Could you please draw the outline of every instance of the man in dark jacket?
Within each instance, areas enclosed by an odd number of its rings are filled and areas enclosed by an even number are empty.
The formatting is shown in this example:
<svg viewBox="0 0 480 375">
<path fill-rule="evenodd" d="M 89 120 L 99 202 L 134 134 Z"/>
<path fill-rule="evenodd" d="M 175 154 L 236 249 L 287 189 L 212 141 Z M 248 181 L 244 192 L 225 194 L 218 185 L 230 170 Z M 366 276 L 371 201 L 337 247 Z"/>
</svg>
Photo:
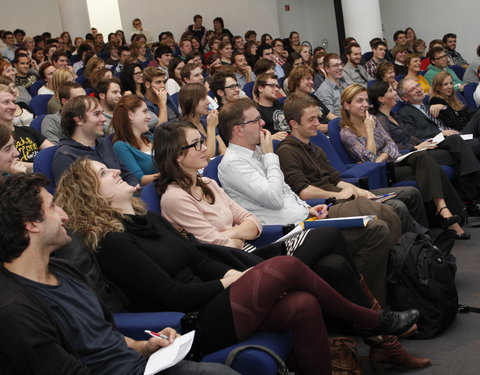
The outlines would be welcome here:
<svg viewBox="0 0 480 375">
<path fill-rule="evenodd" d="M 48 181 L 39 174 L 27 175 L 20 174 L 4 178 L 0 183 L 0 257 L 0 327 L 3 336 L 0 342 L 1 374 L 46 374 L 50 375 L 81 374 L 143 374 L 148 357 L 161 347 L 168 346 L 177 336 L 173 328 L 166 328 L 159 333 L 167 338 L 152 337 L 147 341 L 137 341 L 124 336 L 113 327 L 111 315 L 103 307 L 78 270 L 61 261 L 51 259 L 50 255 L 57 249 L 71 241 L 63 225 L 69 220 L 64 211 L 56 205 L 52 197 L 45 188 Z M 233 370 L 217 364 L 197 363 L 182 361 L 161 374 L 237 374 Z"/>
<path fill-rule="evenodd" d="M 133 186 L 139 185 L 139 181 L 128 171 L 118 159 L 113 149 L 111 139 L 103 137 L 104 133 L 104 124 L 106 120 L 103 114 L 103 110 L 97 99 L 87 96 L 79 96 L 68 101 L 62 109 L 62 115 L 61 124 L 63 132 L 66 137 L 60 140 L 58 149 L 54 156 L 52 167 L 55 182 L 58 182 L 62 174 L 72 162 L 81 157 L 85 156 L 93 160 L 104 163 L 108 168 L 115 169 L 119 169 L 123 180 Z"/>
</svg>

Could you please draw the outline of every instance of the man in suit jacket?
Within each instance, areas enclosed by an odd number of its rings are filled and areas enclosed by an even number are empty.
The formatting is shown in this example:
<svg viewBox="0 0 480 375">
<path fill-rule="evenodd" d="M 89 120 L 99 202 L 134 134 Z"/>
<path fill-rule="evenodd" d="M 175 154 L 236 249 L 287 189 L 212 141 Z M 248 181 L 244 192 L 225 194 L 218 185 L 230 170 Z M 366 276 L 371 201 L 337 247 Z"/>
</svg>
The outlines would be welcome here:
<svg viewBox="0 0 480 375">
<path fill-rule="evenodd" d="M 399 110 L 399 115 L 404 125 L 410 133 L 421 139 L 426 139 L 434 137 L 441 132 L 446 137 L 460 133 L 450 128 L 437 118 L 439 113 L 445 106 L 438 104 L 429 106 L 422 103 L 425 95 L 419 83 L 412 79 L 402 79 L 397 88 L 397 92 L 401 99 L 405 101 L 406 105 Z M 460 134 L 474 134 L 474 140 L 465 141 L 479 159 L 480 156 L 479 120 L 478 116 L 474 116 L 465 127 Z"/>
</svg>

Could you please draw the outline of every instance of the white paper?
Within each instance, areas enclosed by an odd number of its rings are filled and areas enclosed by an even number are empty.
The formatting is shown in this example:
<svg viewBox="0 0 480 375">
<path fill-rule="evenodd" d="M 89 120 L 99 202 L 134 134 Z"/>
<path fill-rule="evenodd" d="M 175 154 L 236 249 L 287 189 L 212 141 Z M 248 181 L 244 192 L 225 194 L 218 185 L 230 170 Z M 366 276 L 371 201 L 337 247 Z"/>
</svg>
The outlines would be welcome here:
<svg viewBox="0 0 480 375">
<path fill-rule="evenodd" d="M 462 134 L 460 135 L 463 140 L 472 140 L 473 138 L 473 134 Z"/>
<path fill-rule="evenodd" d="M 432 140 L 432 141 L 434 144 L 438 144 L 442 142 L 445 138 L 442 132 L 438 133 Z"/>
<path fill-rule="evenodd" d="M 151 355 L 148 360 L 144 373 L 144 375 L 153 375 L 157 373 L 173 366 L 186 357 L 192 345 L 195 333 L 195 331 L 192 331 L 176 338 L 174 342 L 168 346 L 160 349 Z"/>
<path fill-rule="evenodd" d="M 426 150 L 426 148 L 421 148 L 423 149 L 417 149 L 419 150 L 412 151 L 403 155 L 399 157 L 395 160 L 395 163 L 397 163 L 403 160 L 412 154 L 414 154 L 414 153 Z"/>
<path fill-rule="evenodd" d="M 296 225 L 292 230 L 285 235 L 278 239 L 273 243 L 284 241 L 296 235 L 304 230 L 302 226 L 298 225 Z"/>
</svg>

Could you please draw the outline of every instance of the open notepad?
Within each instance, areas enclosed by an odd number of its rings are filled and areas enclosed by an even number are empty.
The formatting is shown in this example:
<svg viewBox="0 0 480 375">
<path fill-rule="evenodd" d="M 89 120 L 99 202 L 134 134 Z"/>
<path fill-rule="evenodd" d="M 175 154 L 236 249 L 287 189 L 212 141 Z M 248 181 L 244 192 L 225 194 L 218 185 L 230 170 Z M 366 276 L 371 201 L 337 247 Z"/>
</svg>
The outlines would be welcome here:
<svg viewBox="0 0 480 375">
<path fill-rule="evenodd" d="M 151 355 L 148 360 L 144 373 L 144 375 L 153 375 L 173 366 L 182 360 L 189 352 L 193 342 L 195 331 L 192 331 L 176 338 L 174 342 L 168 346 L 160 349 Z"/>
<path fill-rule="evenodd" d="M 324 227 L 346 228 L 350 228 L 365 227 L 368 223 L 368 222 L 378 218 L 374 215 L 366 215 L 362 216 L 355 216 L 338 218 L 324 219 L 311 218 L 304 221 L 300 223 L 296 226 L 288 233 L 274 242 L 278 242 L 286 240 L 294 236 L 300 232 L 305 229 L 310 229 Z"/>
</svg>

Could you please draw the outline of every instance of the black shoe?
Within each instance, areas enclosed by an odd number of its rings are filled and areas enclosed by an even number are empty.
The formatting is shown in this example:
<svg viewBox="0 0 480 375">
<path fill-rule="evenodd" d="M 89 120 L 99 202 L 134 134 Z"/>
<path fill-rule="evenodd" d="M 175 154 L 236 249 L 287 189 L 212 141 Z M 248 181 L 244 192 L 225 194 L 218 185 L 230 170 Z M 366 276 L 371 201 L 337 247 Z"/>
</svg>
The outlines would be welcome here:
<svg viewBox="0 0 480 375">
<path fill-rule="evenodd" d="M 456 239 L 459 240 L 469 240 L 471 238 L 471 234 L 466 232 L 462 233 L 457 233 L 456 235 Z"/>
<path fill-rule="evenodd" d="M 378 326 L 372 329 L 365 329 L 355 328 L 358 334 L 365 337 L 370 337 L 380 335 L 400 335 L 405 332 L 414 324 L 415 324 L 419 316 L 419 311 L 415 309 L 412 309 L 401 312 L 393 312 L 384 310 L 380 311 L 380 321 Z"/>
<path fill-rule="evenodd" d="M 450 226 L 458 223 L 459 225 L 462 221 L 462 217 L 459 215 L 454 215 L 446 218 L 441 216 L 440 214 L 442 210 L 448 208 L 445 206 L 440 209 L 437 213 L 438 216 L 440 221 L 441 226 L 443 230 L 447 230 Z"/>
</svg>

